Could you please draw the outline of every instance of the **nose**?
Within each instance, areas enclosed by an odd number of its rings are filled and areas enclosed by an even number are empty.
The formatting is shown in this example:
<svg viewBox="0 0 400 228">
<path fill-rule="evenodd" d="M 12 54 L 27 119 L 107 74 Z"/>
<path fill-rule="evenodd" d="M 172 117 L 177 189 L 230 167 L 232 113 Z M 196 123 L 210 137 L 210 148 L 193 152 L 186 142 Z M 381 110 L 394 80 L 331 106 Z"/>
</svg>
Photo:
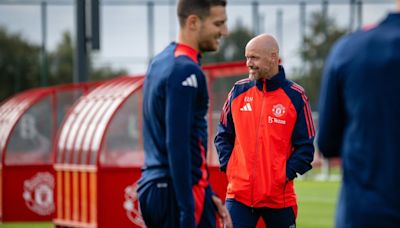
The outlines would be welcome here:
<svg viewBox="0 0 400 228">
<path fill-rule="evenodd" d="M 226 24 L 224 24 L 221 29 L 220 34 L 221 32 L 221 36 L 227 36 L 228 34 L 228 29 Z"/>
<path fill-rule="evenodd" d="M 251 59 L 252 58 L 248 58 L 247 57 L 246 62 L 247 67 L 251 67 L 253 65 Z"/>
</svg>

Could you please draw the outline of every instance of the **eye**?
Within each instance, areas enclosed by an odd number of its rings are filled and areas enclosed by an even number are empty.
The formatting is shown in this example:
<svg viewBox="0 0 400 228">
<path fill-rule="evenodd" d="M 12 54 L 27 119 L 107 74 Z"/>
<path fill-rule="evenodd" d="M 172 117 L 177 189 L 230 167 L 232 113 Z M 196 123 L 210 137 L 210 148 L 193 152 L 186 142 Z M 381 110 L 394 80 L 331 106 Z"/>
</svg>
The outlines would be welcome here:
<svg viewBox="0 0 400 228">
<path fill-rule="evenodd" d="M 213 24 L 218 27 L 224 26 L 225 22 L 226 21 L 218 21 Z"/>
</svg>

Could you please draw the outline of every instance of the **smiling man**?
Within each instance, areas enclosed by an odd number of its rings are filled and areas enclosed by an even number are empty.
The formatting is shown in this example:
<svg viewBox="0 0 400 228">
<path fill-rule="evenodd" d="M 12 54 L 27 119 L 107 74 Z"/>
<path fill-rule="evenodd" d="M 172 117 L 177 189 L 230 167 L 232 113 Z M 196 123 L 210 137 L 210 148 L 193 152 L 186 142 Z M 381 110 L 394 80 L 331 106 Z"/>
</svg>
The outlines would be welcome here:
<svg viewBox="0 0 400 228">
<path fill-rule="evenodd" d="M 231 220 L 228 212 L 220 199 L 214 195 L 208 182 L 208 171 L 206 163 L 207 141 L 207 123 L 205 117 L 208 107 L 208 93 L 206 79 L 200 67 L 200 58 L 202 53 L 217 50 L 219 46 L 221 37 L 227 35 L 225 0 L 180 0 L 178 4 L 178 15 L 180 26 L 177 43 L 173 42 L 154 58 L 148 69 L 144 84 L 143 107 L 143 129 L 145 156 L 145 163 L 143 168 L 138 191 L 141 211 L 147 227 L 215 227 L 217 211 L 226 227 L 231 227 Z"/>
<path fill-rule="evenodd" d="M 249 71 L 249 78 L 237 82 L 229 94 L 222 112 L 215 141 L 222 171 L 226 172 L 228 180 L 226 205 L 232 217 L 233 227 L 237 228 L 246 227 L 256 227 L 257 222 L 261 215 L 268 228 L 295 227 L 297 208 L 296 195 L 294 190 L 293 181 L 298 174 L 303 174 L 311 169 L 314 150 L 313 142 L 314 138 L 314 126 L 307 98 L 302 87 L 286 79 L 284 70 L 280 63 L 279 48 L 275 39 L 271 36 L 264 34 L 251 39 L 246 47 L 245 54 Z"/>
</svg>

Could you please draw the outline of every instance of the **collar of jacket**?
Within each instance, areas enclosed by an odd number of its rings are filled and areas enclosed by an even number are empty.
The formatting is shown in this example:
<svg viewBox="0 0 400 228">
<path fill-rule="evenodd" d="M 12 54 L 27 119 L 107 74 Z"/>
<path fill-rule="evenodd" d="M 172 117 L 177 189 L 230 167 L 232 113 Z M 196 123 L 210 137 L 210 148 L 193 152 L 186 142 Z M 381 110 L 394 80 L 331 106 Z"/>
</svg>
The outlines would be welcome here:
<svg viewBox="0 0 400 228">
<path fill-rule="evenodd" d="M 173 42 L 172 41 L 171 45 L 175 45 L 175 54 L 174 52 L 175 57 L 177 57 L 181 55 L 186 55 L 196 63 L 199 65 L 201 65 L 201 60 L 202 56 L 200 52 L 197 51 L 193 48 L 192 47 L 185 44 Z"/>
<path fill-rule="evenodd" d="M 280 64 L 279 66 L 279 70 L 278 74 L 277 74 L 270 79 L 264 80 L 266 79 L 263 79 L 257 80 L 256 84 L 257 88 L 261 91 L 263 90 L 263 85 L 265 82 L 266 86 L 266 90 L 269 91 L 273 91 L 283 86 L 283 85 L 286 81 L 286 78 L 284 69 Z"/>
</svg>

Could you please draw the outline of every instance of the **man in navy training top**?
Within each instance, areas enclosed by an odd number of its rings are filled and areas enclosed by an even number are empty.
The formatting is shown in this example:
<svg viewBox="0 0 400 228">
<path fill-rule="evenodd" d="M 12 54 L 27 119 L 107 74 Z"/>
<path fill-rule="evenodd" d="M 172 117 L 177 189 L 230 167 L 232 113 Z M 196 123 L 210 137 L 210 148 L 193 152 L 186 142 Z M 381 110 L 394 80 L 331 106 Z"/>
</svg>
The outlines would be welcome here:
<svg viewBox="0 0 400 228">
<path fill-rule="evenodd" d="M 227 35 L 225 0 L 179 0 L 178 5 L 178 16 L 180 27 L 177 43 L 173 42 L 154 58 L 147 71 L 144 84 L 143 107 L 143 128 L 145 159 L 138 190 L 141 212 L 147 227 L 179 227 L 183 228 L 198 227 L 216 227 L 216 213 L 221 217 L 226 227 L 232 227 L 229 213 L 219 198 L 214 195 L 208 182 L 208 171 L 206 162 L 207 142 L 207 123 L 205 117 L 207 113 L 209 99 L 205 74 L 201 71 L 200 62 L 201 54 L 208 51 L 216 51 L 219 46 L 221 37 Z"/>
<path fill-rule="evenodd" d="M 397 0 L 397 13 L 391 13 L 377 26 L 359 30 L 339 40 L 333 48 L 327 61 L 324 72 L 320 100 L 320 129 L 317 141 L 322 154 L 327 157 L 341 156 L 342 160 L 343 172 L 343 181 L 338 204 L 336 219 L 336 227 L 340 228 L 345 227 L 383 227 L 388 228 L 400 227 L 400 198 L 399 194 L 400 184 L 400 68 L 400 0 Z"/>
</svg>

